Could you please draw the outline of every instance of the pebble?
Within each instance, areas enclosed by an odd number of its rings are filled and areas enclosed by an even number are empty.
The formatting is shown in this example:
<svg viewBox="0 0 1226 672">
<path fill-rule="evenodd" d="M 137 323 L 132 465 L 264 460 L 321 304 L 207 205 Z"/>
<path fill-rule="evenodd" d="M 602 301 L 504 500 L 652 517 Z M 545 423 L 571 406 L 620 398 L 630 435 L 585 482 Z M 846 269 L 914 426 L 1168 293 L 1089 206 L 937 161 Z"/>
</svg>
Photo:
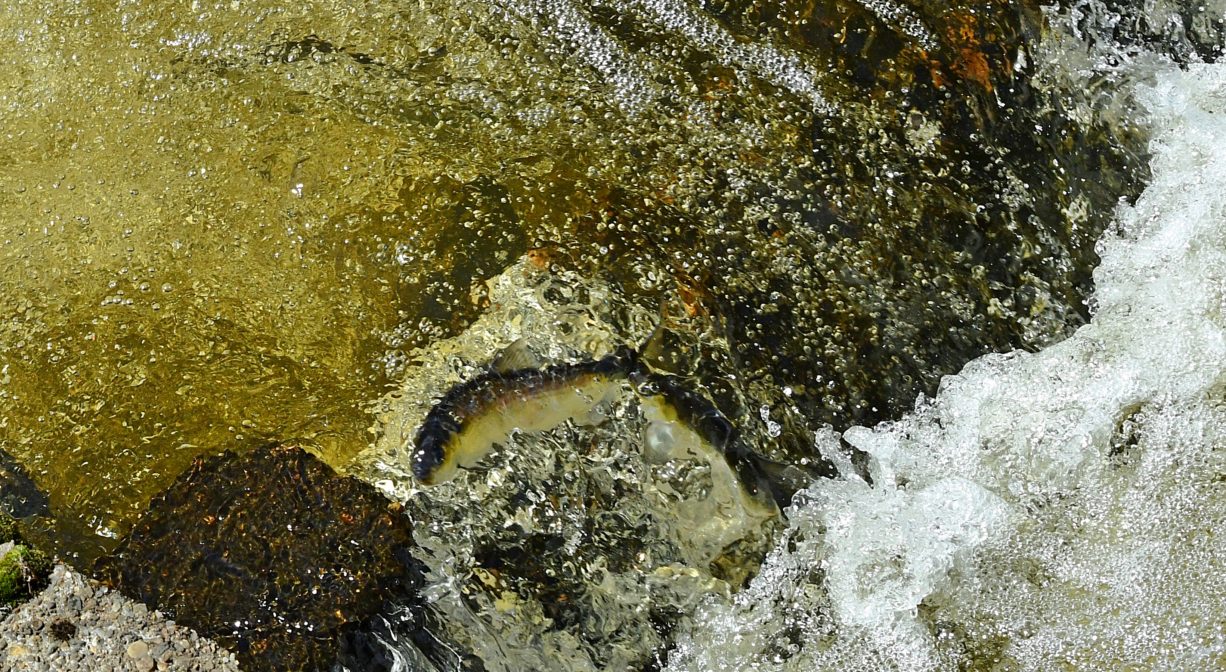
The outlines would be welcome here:
<svg viewBox="0 0 1226 672">
<path fill-rule="evenodd" d="M 132 658 L 139 658 L 149 656 L 149 646 L 143 641 L 138 640 L 128 645 L 126 651 L 128 656 Z"/>
<path fill-rule="evenodd" d="M 44 591 L 11 612 L 0 621 L 0 670 L 14 670 L 70 672 L 93 672 L 97 670 L 131 670 L 150 672 L 155 669 L 207 672 L 239 672 L 234 656 L 211 641 L 175 624 L 159 613 L 99 585 L 61 564 L 56 566 Z M 71 639 L 62 642 L 51 636 L 49 626 L 62 618 L 77 626 Z"/>
</svg>

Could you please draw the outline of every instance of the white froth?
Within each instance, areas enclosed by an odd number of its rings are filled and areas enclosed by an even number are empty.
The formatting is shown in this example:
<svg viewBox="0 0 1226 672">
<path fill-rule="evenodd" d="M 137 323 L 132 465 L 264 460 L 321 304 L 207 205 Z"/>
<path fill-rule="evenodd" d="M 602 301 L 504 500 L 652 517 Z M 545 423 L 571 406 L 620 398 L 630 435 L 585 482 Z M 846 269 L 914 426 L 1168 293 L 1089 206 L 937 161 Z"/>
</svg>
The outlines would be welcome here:
<svg viewBox="0 0 1226 672">
<path fill-rule="evenodd" d="M 635 0 L 632 4 L 655 24 L 681 35 L 689 42 L 714 55 L 724 63 L 749 72 L 810 101 L 817 112 L 830 113 L 832 108 L 823 96 L 813 73 L 815 69 L 804 63 L 798 55 L 769 43 L 747 42 L 738 39 L 707 14 L 693 8 L 687 3 L 674 0 Z"/>
<path fill-rule="evenodd" d="M 858 479 L 834 482 L 816 492 L 818 499 L 808 505 L 816 508 L 824 525 L 826 542 L 831 551 L 824 563 L 834 613 L 843 627 L 856 629 L 907 656 L 922 655 L 929 646 L 925 632 L 915 620 L 915 607 L 948 575 L 955 561 L 981 543 L 1007 517 L 1007 506 L 992 492 L 966 479 L 955 477 L 941 480 L 920 489 L 870 487 Z M 868 513 L 869 525 L 863 518 Z"/>
<path fill-rule="evenodd" d="M 846 431 L 846 440 L 872 456 L 873 486 L 853 479 L 817 483 L 797 502 L 787 537 L 771 557 L 762 575 L 731 604 L 709 604 L 670 661 L 672 670 L 1220 669 L 1226 662 L 1226 636 L 1220 618 L 1226 611 L 1226 544 L 1221 537 L 1226 511 L 1226 188 L 1226 66 L 1197 65 L 1163 73 L 1137 97 L 1151 111 L 1153 179 L 1135 205 L 1119 207 L 1116 225 L 1100 240 L 1093 320 L 1067 340 L 1040 352 L 985 356 L 944 381 L 935 400 L 922 400 L 903 421 Z"/>
<path fill-rule="evenodd" d="M 617 103 L 627 114 L 636 115 L 660 95 L 648 71 L 644 70 L 644 63 L 637 60 L 605 30 L 594 23 L 581 8 L 569 0 L 501 0 L 495 5 L 504 9 L 508 14 L 526 22 L 548 39 L 564 45 L 574 58 L 592 68 L 610 88 Z"/>
<path fill-rule="evenodd" d="M 657 81 L 666 78 L 664 68 L 650 57 L 627 47 L 596 21 L 585 7 L 570 0 L 496 0 L 493 6 L 505 17 L 528 24 L 552 45 L 593 70 L 608 87 L 618 107 L 631 116 L 635 116 L 657 103 L 686 97 L 683 91 L 660 86 Z M 667 31 L 686 43 L 709 54 L 728 67 L 751 74 L 784 89 L 809 102 L 816 113 L 831 114 L 834 110 L 822 93 L 815 73 L 819 70 L 791 50 L 764 40 L 744 42 L 707 14 L 676 0 L 632 0 L 618 11 L 630 10 L 656 30 Z M 935 39 L 908 9 L 885 0 L 875 0 L 866 6 L 928 49 L 936 48 Z"/>
</svg>

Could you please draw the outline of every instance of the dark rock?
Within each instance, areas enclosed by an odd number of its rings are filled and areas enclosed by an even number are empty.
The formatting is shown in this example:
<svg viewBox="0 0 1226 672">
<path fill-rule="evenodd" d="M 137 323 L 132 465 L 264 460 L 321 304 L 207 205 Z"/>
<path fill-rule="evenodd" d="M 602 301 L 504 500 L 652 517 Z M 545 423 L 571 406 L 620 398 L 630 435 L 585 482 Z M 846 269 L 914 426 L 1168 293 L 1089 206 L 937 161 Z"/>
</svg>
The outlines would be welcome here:
<svg viewBox="0 0 1226 672">
<path fill-rule="evenodd" d="M 410 555 L 412 524 L 370 486 L 351 477 L 340 477 L 311 454 L 294 447 L 267 446 L 241 456 L 229 452 L 209 459 L 200 459 L 164 493 L 153 500 L 148 510 L 114 552 L 97 563 L 99 578 L 235 652 L 244 670 L 329 669 L 346 643 L 380 614 L 395 611 L 408 620 L 425 620 L 416 594 L 423 581 L 421 565 Z"/>
<path fill-rule="evenodd" d="M 34 483 L 23 466 L 7 451 L 0 449 L 0 510 L 15 518 L 25 518 L 31 516 L 50 516 L 48 497 Z"/>
<path fill-rule="evenodd" d="M 52 635 L 57 641 L 65 642 L 73 638 L 76 634 L 77 629 L 75 624 L 68 620 L 63 618 L 58 618 L 51 622 L 49 628 Z"/>
</svg>

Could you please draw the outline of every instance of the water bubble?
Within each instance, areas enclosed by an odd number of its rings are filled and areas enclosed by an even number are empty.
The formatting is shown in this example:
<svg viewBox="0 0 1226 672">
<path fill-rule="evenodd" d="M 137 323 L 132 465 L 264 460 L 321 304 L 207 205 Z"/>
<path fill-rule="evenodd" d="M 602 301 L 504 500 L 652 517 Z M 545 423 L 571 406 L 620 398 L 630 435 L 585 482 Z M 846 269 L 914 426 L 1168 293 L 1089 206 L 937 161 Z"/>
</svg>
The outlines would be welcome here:
<svg viewBox="0 0 1226 672">
<path fill-rule="evenodd" d="M 782 426 L 777 422 L 771 419 L 769 406 L 764 405 L 759 408 L 759 416 L 766 425 L 766 431 L 768 436 L 772 438 L 776 438 L 780 436 L 782 432 Z"/>
</svg>

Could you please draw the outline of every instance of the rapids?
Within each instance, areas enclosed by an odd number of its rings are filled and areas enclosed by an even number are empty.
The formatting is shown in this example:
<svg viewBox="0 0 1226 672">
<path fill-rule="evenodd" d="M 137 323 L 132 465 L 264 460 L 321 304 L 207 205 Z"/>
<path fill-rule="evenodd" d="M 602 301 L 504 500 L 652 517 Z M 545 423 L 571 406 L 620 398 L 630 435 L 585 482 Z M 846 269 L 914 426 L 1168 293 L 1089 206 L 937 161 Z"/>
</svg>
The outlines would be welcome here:
<svg viewBox="0 0 1226 672">
<path fill-rule="evenodd" d="M 936 399 L 921 399 L 914 412 L 897 422 L 847 429 L 845 440 L 872 455 L 872 485 L 855 475 L 814 485 L 796 501 L 786 533 L 749 589 L 730 603 L 706 605 L 668 670 L 1214 669 L 1226 662 L 1226 638 L 1219 616 L 1226 612 L 1225 545 L 1218 533 L 1226 517 L 1226 242 L 1226 105 L 1226 67 L 1202 65 L 1160 68 L 1138 91 L 1153 132 L 1153 179 L 1134 205 L 1120 205 L 1113 228 L 1100 240 L 1093 319 L 1068 339 L 1038 352 L 984 356 L 943 381 Z"/>
<path fill-rule="evenodd" d="M 427 573 L 423 594 L 459 669 L 479 657 L 485 670 L 903 670 L 1194 669 L 1226 666 L 1223 637 L 1226 404 L 1226 75 L 1220 66 L 1226 9 L 1223 1 L 1111 0 L 929 2 L 889 0 L 396 0 L 367 2 L 244 0 L 6 0 L 0 13 L 0 448 L 38 505 L 24 523 L 37 540 L 83 569 L 113 548 L 150 502 L 200 456 L 278 441 L 297 443 L 402 503 Z M 604 419 L 511 439 L 453 482 L 425 490 L 408 473 L 409 439 L 436 396 L 480 371 L 499 349 L 522 337 L 550 361 L 586 360 L 642 340 L 661 322 L 667 337 L 658 365 L 713 399 L 757 450 L 780 461 L 812 460 L 840 473 L 801 492 L 783 519 L 724 506 L 736 487 L 701 448 L 668 446 L 628 395 L 607 405 Z M 428 663 L 393 631 L 385 643 L 404 668 Z"/>
</svg>

